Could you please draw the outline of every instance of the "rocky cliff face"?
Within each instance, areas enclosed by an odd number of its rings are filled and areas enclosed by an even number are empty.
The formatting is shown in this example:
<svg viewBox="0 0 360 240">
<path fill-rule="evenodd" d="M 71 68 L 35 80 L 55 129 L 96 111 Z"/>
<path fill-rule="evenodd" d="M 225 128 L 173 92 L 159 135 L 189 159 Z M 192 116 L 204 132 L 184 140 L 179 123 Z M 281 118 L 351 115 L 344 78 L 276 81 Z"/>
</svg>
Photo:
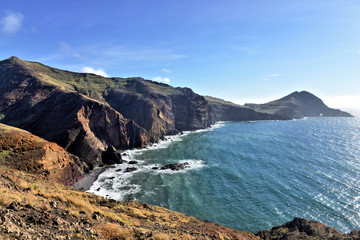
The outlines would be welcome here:
<svg viewBox="0 0 360 240">
<path fill-rule="evenodd" d="M 186 130 L 193 130 L 208 127 L 216 121 L 212 116 L 212 110 L 205 99 L 188 88 L 173 88 L 168 85 L 145 80 L 140 78 L 105 78 L 92 74 L 85 74 L 68 72 L 13 57 L 0 62 L 0 121 L 7 124 L 25 129 L 50 141 L 54 141 L 71 153 L 77 156 L 88 165 L 89 169 L 103 162 L 102 155 L 109 147 L 115 150 L 120 150 L 144 146 L 153 141 L 157 141 L 167 134 L 173 134 Z"/>
<path fill-rule="evenodd" d="M 126 117 L 133 120 L 148 131 L 151 141 L 156 141 L 160 139 L 165 135 L 178 133 L 180 131 L 200 129 L 208 127 L 216 121 L 211 117 L 212 113 L 207 101 L 201 96 L 194 93 L 191 89 L 185 88 L 173 88 L 165 84 L 148 81 L 138 78 L 126 79 L 126 83 L 123 88 L 113 89 L 104 94 L 107 102 L 115 109 L 120 112 Z"/>
<path fill-rule="evenodd" d="M 71 153 L 77 156 L 86 163 L 90 169 L 102 162 L 102 152 L 106 150 L 110 145 L 118 149 L 126 149 L 134 147 L 142 147 L 148 143 L 148 136 L 146 131 L 141 127 L 131 120 L 125 118 L 118 112 L 107 104 L 79 93 L 67 86 L 57 84 L 51 80 L 52 78 L 38 71 L 32 64 L 15 58 L 3 61 L 0 65 L 0 102 L 1 122 L 27 130 L 50 141 L 54 141 Z"/>
<path fill-rule="evenodd" d="M 23 171 L 37 175 L 52 181 L 66 185 L 72 185 L 83 177 L 83 168 L 79 167 L 81 165 L 79 158 L 67 152 L 61 147 L 54 143 L 45 140 L 23 130 L 2 124 L 0 124 L 0 165 L 6 166 L 14 169 Z"/>
</svg>

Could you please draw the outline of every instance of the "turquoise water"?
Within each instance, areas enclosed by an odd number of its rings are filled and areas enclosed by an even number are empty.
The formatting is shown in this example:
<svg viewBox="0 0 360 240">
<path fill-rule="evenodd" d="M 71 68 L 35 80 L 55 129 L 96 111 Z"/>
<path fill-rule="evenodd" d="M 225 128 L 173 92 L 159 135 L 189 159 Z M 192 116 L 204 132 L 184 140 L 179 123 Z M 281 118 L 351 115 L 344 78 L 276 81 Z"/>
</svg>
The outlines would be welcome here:
<svg viewBox="0 0 360 240">
<path fill-rule="evenodd" d="M 89 191 L 119 200 L 137 200 L 147 203 L 161 206 L 193 216 L 222 224 L 237 229 L 254 232 L 267 229 L 298 217 L 316 220 L 336 228 L 345 233 L 356 228 L 360 230 L 360 118 L 309 118 L 299 120 L 285 121 L 232 122 L 220 123 L 210 130 L 195 132 L 169 138 L 164 142 L 145 150 L 128 151 L 124 158 L 137 160 L 139 164 L 133 165 L 139 170 L 129 173 L 123 173 L 128 164 L 117 165 L 101 175 Z M 163 171 L 151 169 L 152 167 L 172 163 L 178 163 L 184 161 L 190 162 L 190 168 L 176 172 L 169 170 Z"/>
</svg>

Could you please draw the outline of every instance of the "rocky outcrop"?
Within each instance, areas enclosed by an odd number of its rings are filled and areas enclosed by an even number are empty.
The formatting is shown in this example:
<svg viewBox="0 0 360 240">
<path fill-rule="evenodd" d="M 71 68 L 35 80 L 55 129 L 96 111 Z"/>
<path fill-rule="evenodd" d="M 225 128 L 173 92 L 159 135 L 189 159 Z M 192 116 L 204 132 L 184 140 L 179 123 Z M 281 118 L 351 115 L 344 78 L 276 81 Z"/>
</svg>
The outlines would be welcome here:
<svg viewBox="0 0 360 240">
<path fill-rule="evenodd" d="M 173 88 L 165 84 L 149 81 L 139 78 L 126 79 L 126 83 L 122 88 L 114 89 L 105 93 L 105 99 L 113 108 L 122 113 L 125 117 L 133 120 L 148 131 L 151 141 L 156 141 L 164 137 L 165 135 L 178 133 L 180 131 L 201 129 L 208 127 L 216 121 L 212 117 L 212 111 L 205 98 L 195 93 L 190 88 Z"/>
<path fill-rule="evenodd" d="M 178 171 L 183 170 L 187 168 L 190 168 L 190 164 L 188 162 L 184 162 L 182 163 L 168 164 L 163 166 L 163 167 L 160 168 L 160 170 L 167 170 Z"/>
<path fill-rule="evenodd" d="M 84 176 L 82 165 L 77 157 L 67 152 L 55 143 L 49 142 L 30 133 L 29 132 L 2 124 L 0 124 L 0 163 L 11 168 L 35 174 L 50 180 L 67 185 L 72 185 Z"/>
<path fill-rule="evenodd" d="M 344 234 L 332 227 L 327 226 L 318 222 L 301 218 L 295 218 L 295 219 L 280 226 L 274 226 L 271 230 L 261 231 L 257 234 L 261 239 L 270 240 L 280 239 L 285 240 L 291 240 L 302 239 L 306 240 L 315 239 L 323 240 L 327 239 L 331 239 L 335 240 L 340 239 L 360 239 L 360 230 L 354 230 L 348 234 Z"/>
<path fill-rule="evenodd" d="M 133 121 L 125 118 L 118 112 L 105 103 L 76 92 L 66 85 L 62 86 L 50 81 L 50 77 L 43 74 L 39 71 L 30 63 L 15 58 L 11 58 L 0 63 L 0 102 L 1 122 L 27 130 L 50 141 L 56 142 L 63 147 L 69 152 L 79 157 L 91 169 L 102 162 L 102 152 L 111 147 L 118 149 L 125 149 L 145 146 L 148 142 L 149 138 L 147 132 Z"/>
</svg>

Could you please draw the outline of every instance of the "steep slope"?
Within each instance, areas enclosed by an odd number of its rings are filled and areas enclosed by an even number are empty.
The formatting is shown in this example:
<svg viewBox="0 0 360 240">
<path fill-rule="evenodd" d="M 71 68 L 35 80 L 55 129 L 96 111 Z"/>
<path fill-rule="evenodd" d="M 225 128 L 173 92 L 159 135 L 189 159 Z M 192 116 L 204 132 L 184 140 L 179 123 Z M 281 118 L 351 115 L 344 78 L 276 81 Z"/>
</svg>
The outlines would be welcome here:
<svg viewBox="0 0 360 240">
<path fill-rule="evenodd" d="M 215 122 L 210 107 L 205 99 L 188 88 L 173 88 L 168 85 L 144 80 L 140 78 L 105 78 L 92 74 L 75 73 L 48 67 L 39 63 L 23 61 L 15 56 L 0 62 L 0 121 L 7 124 L 23 128 L 48 140 L 56 142 L 70 152 L 78 156 L 91 166 L 101 163 L 102 152 L 111 146 L 116 150 L 145 146 L 150 141 L 156 141 L 162 138 L 167 134 L 173 134 L 181 131 L 198 129 L 208 127 Z"/>
<path fill-rule="evenodd" d="M 62 85 L 46 75 L 38 69 L 31 63 L 15 58 L 11 58 L 4 61 L 0 62 L 0 114 L 1 122 L 27 130 L 50 141 L 57 143 L 71 153 L 75 154 L 88 164 L 90 170 L 93 166 L 102 163 L 102 153 L 110 147 L 117 149 L 125 149 L 135 147 L 142 147 L 148 143 L 148 132 L 133 121 L 125 118 L 118 112 L 106 103 L 89 97 L 79 93 L 72 89 L 72 87 L 65 84 Z"/>
<path fill-rule="evenodd" d="M 280 99 L 264 104 L 245 104 L 245 106 L 258 112 L 278 115 L 285 119 L 289 119 L 307 117 L 315 117 L 319 116 L 330 117 L 351 117 L 351 114 L 336 109 L 332 109 L 326 106 L 321 99 L 310 93 L 305 91 L 298 92 L 296 91 Z"/>
<path fill-rule="evenodd" d="M 66 185 L 72 185 L 83 177 L 83 173 L 79 159 L 75 156 L 68 153 L 62 148 L 56 144 L 33 135 L 29 132 L 2 124 L 0 124 L 0 165 L 8 166 L 10 168 L 24 171 L 35 174 L 41 177 Z"/>
<path fill-rule="evenodd" d="M 190 88 L 173 88 L 165 84 L 149 81 L 139 78 L 125 79 L 126 83 L 121 87 L 116 88 L 106 91 L 104 95 L 107 102 L 114 108 L 121 112 L 124 116 L 133 120 L 137 123 L 142 126 L 148 131 L 152 141 L 155 141 L 163 137 L 164 135 L 177 133 L 180 131 L 200 129 L 208 127 L 215 122 L 212 116 L 211 110 L 205 98 L 195 93 Z"/>
<path fill-rule="evenodd" d="M 206 100 L 202 96 L 195 94 L 190 88 L 174 88 L 168 85 L 138 78 L 106 78 L 93 74 L 75 73 L 52 68 L 39 63 L 24 61 L 14 57 L 7 59 L 22 64 L 31 74 L 44 83 L 58 86 L 63 90 L 79 93 L 92 99 L 112 107 L 126 117 L 133 120 L 148 131 L 151 137 L 156 140 L 164 136 L 164 134 L 170 134 L 180 131 L 197 129 L 207 127 L 214 123 L 211 119 L 211 112 Z"/>
</svg>

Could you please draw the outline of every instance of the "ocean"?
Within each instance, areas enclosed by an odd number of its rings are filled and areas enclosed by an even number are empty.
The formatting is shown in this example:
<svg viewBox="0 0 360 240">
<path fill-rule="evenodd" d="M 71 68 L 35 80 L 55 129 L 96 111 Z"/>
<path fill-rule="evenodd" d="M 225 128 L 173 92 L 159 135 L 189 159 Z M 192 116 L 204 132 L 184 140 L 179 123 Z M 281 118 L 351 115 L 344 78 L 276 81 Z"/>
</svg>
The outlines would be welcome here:
<svg viewBox="0 0 360 240">
<path fill-rule="evenodd" d="M 360 118 L 306 118 L 289 121 L 220 122 L 209 129 L 185 133 L 181 135 L 169 136 L 166 140 L 145 149 L 126 151 L 122 157 L 127 160 L 135 160 L 137 164 L 122 164 L 116 165 L 101 174 L 89 191 L 96 194 L 119 200 L 136 200 L 146 203 L 160 206 L 237 229 L 252 232 L 269 229 L 298 217 L 315 220 L 336 228 L 344 233 L 360 227 Z M 152 169 L 168 164 L 189 162 L 189 168 L 178 171 Z M 132 167 L 136 167 L 136 171 L 130 172 Z"/>
</svg>

